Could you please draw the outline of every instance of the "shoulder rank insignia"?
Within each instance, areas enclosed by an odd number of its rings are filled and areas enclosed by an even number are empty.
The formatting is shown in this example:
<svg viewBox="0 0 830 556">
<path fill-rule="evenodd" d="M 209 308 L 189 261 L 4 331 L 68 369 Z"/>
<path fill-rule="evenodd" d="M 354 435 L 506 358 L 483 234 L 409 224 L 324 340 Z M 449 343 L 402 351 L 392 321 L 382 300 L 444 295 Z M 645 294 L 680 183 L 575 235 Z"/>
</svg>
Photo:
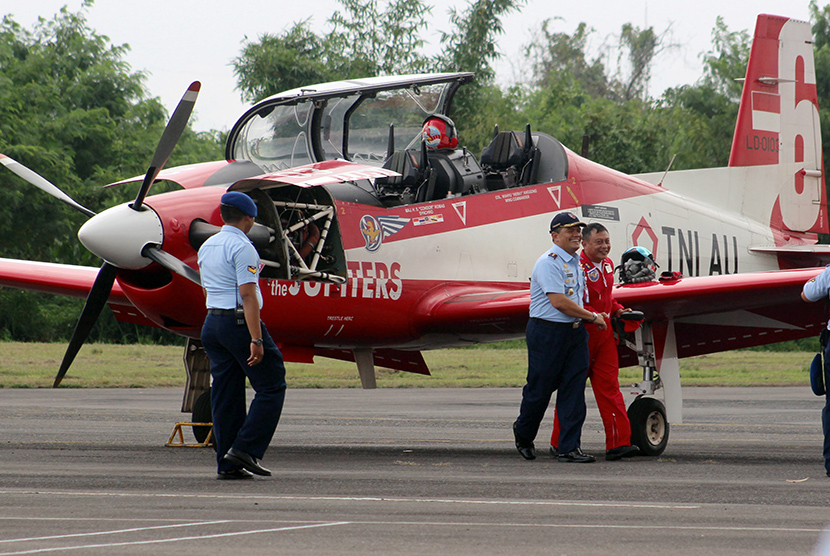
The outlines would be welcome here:
<svg viewBox="0 0 830 556">
<path fill-rule="evenodd" d="M 549 257 L 550 257 L 555 260 L 558 256 L 556 253 L 549 253 Z"/>
<path fill-rule="evenodd" d="M 250 272 L 254 274 L 258 273 L 257 272 L 257 268 L 253 266 L 248 266 L 247 269 Z"/>
</svg>

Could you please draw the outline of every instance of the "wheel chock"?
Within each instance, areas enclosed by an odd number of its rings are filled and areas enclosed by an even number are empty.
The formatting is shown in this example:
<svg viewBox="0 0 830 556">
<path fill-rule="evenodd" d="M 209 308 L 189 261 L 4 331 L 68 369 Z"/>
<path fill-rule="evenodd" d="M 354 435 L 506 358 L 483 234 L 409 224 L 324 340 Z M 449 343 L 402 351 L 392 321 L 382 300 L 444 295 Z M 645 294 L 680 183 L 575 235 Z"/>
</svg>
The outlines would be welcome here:
<svg viewBox="0 0 830 556">
<path fill-rule="evenodd" d="M 213 436 L 212 423 L 179 422 L 175 424 L 175 426 L 165 446 L 168 447 L 209 447 L 213 446 L 212 438 Z M 211 427 L 204 441 L 195 443 L 185 443 L 184 441 L 182 428 L 188 426 L 190 427 L 199 426 Z"/>
</svg>

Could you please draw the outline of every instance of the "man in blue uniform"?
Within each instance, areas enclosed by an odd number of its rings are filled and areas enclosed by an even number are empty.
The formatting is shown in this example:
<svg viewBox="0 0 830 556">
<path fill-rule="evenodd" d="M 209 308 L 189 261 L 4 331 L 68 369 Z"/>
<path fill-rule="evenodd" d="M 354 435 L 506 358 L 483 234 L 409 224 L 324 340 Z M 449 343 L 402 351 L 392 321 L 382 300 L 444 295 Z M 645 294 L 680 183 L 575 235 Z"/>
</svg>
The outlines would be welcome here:
<svg viewBox="0 0 830 556">
<path fill-rule="evenodd" d="M 824 366 L 823 373 L 825 392 L 825 405 L 822 411 L 822 425 L 824 437 L 823 454 L 825 461 L 825 468 L 827 476 L 830 476 L 830 391 L 826 391 L 828 372 L 827 373 L 828 359 L 830 356 L 830 341 L 824 348 Z M 805 283 L 801 296 L 804 301 L 813 302 L 823 300 L 827 300 L 830 295 L 830 264 L 818 276 Z M 828 321 L 828 329 L 830 329 L 830 321 Z"/>
<path fill-rule="evenodd" d="M 250 197 L 241 192 L 230 192 L 222 195 L 220 210 L 224 225 L 220 232 L 209 238 L 199 249 L 198 260 L 208 313 L 202 329 L 201 340 L 211 363 L 211 402 L 214 436 L 217 449 L 218 479 L 251 479 L 254 474 L 268 476 L 272 473 L 258 463 L 269 445 L 278 423 L 283 405 L 286 386 L 283 358 L 260 318 L 262 296 L 259 287 L 260 260 L 256 250 L 246 234 L 252 229 L 258 208 Z M 255 396 L 246 415 L 246 376 L 255 391 Z"/>
<path fill-rule="evenodd" d="M 582 222 L 571 212 L 556 214 L 549 228 L 554 245 L 537 260 L 532 273 L 530 291 L 530 318 L 527 328 L 528 365 L 527 382 L 523 389 L 519 416 L 513 425 L 516 448 L 525 459 L 535 459 L 534 439 L 554 391 L 558 390 L 556 405 L 560 426 L 558 459 L 563 462 L 588 463 L 595 461 L 595 457 L 582 452 L 580 445 L 582 427 L 586 415 L 585 390 L 589 363 L 588 338 L 583 321 L 594 324 L 603 331 L 608 315 L 595 313 L 582 308 L 586 292 L 585 279 L 577 252 L 580 247 Z"/>
</svg>

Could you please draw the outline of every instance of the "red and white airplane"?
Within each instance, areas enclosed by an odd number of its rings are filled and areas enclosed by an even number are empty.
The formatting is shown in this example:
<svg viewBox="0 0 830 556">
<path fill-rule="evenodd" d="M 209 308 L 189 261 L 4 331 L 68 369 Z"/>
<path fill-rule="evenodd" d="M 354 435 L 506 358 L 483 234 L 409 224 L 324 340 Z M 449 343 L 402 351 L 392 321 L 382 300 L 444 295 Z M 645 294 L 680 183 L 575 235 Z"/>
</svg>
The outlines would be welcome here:
<svg viewBox="0 0 830 556">
<path fill-rule="evenodd" d="M 56 380 L 59 384 L 105 303 L 120 320 L 165 328 L 187 338 L 185 357 L 188 379 L 183 407 L 198 422 L 209 422 L 209 365 L 197 339 L 206 312 L 196 264 L 198 246 L 221 226 L 218 198 L 229 189 L 248 193 L 258 205 L 260 214 L 251 235 L 265 265 L 260 285 L 265 299 L 262 317 L 289 362 L 312 362 L 315 355 L 355 361 L 364 387 L 375 387 L 374 365 L 429 375 L 420 351 L 521 337 L 528 319 L 530 269 L 539 254 L 549 247 L 548 225 L 554 212 L 569 210 L 609 228 L 617 259 L 627 247 L 643 246 L 652 252 L 665 274 L 660 280 L 617 286 L 617 300 L 645 314 L 645 322 L 620 351 L 622 365 L 640 364 L 645 371 L 638 398 L 629 406 L 634 440 L 647 454 L 661 454 L 668 441 L 669 423 L 682 420 L 678 358 L 817 335 L 825 318 L 821 304 L 801 304 L 799 289 L 830 257 L 827 246 L 817 245 L 817 232 L 829 232 L 810 24 L 763 14 L 758 20 L 728 167 L 629 176 L 582 158 L 548 135 L 530 130 L 498 132 L 479 158 L 462 148 L 427 150 L 420 131 L 427 116 L 449 113 L 454 93 L 474 75 L 463 73 L 379 77 L 315 85 L 278 94 L 251 107 L 229 132 L 225 160 L 162 170 L 192 109 L 199 86 L 194 82 L 173 114 L 146 176 L 112 185 L 142 181 L 135 201 L 93 214 L 38 175 L 9 158 L 0 158 L 6 168 L 91 217 L 78 233 L 82 244 L 105 261 L 101 269 L 0 258 L 0 285 L 88 298 Z M 156 180 L 175 182 L 182 190 L 147 196 Z M 652 396 L 662 386 L 666 406 Z"/>
</svg>

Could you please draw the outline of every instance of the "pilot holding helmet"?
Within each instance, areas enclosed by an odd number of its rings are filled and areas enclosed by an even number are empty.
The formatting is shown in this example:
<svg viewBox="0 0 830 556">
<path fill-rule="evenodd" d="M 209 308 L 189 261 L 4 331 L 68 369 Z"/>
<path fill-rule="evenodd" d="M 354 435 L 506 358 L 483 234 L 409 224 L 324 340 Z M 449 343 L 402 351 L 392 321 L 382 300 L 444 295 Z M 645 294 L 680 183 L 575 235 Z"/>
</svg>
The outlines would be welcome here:
<svg viewBox="0 0 830 556">
<path fill-rule="evenodd" d="M 218 466 L 218 480 L 253 479 L 253 474 L 268 476 L 272 473 L 259 464 L 275 432 L 283 406 L 286 387 L 283 357 L 260 319 L 262 297 L 259 287 L 260 260 L 256 250 L 246 234 L 252 229 L 258 208 L 250 197 L 240 192 L 228 192 L 221 197 L 220 212 L 225 225 L 199 248 L 198 259 L 208 312 L 200 337 L 211 364 L 211 405 Z M 256 392 L 246 415 L 246 377 Z"/>
<path fill-rule="evenodd" d="M 530 289 L 530 316 L 526 333 L 528 356 L 527 382 L 523 389 L 519 418 L 512 424 L 517 450 L 527 460 L 535 459 L 534 440 L 553 393 L 557 391 L 556 408 L 560 424 L 558 460 L 563 462 L 588 463 L 595 461 L 595 457 L 582 452 L 580 445 L 582 426 L 586 417 L 585 389 L 589 362 L 588 337 L 584 323 L 595 324 L 599 330 L 605 330 L 607 314 L 588 311 L 583 306 L 587 294 L 585 278 L 577 252 L 580 247 L 582 222 L 571 212 L 556 214 L 550 223 L 550 232 L 554 245 L 536 261 L 532 274 Z"/>
</svg>

